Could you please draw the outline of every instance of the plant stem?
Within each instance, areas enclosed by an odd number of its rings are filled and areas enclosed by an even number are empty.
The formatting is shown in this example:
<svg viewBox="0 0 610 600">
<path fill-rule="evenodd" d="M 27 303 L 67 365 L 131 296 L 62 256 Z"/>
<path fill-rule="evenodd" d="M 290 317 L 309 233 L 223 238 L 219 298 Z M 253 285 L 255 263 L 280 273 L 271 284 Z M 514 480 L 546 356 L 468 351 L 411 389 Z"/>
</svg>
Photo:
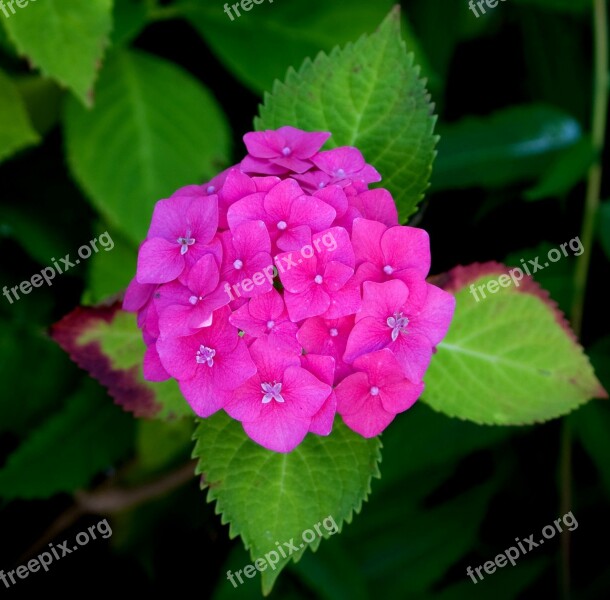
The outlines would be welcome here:
<svg viewBox="0 0 610 600">
<path fill-rule="evenodd" d="M 592 123 L 592 142 L 597 158 L 588 173 L 587 187 L 581 234 L 580 238 L 584 250 L 577 261 L 574 277 L 574 294 L 571 315 L 571 324 L 576 335 L 580 337 L 581 333 L 587 283 L 594 238 L 596 220 L 600 201 L 602 177 L 602 155 L 604 146 L 609 95 L 608 46 L 608 21 L 606 0 L 593 0 L 594 56 L 594 89 Z M 563 515 L 571 510 L 572 498 L 572 435 L 569 423 L 564 419 L 561 441 L 560 472 L 560 508 Z M 566 600 L 570 599 L 570 536 L 562 536 L 561 541 L 561 577 L 562 597 Z"/>
</svg>

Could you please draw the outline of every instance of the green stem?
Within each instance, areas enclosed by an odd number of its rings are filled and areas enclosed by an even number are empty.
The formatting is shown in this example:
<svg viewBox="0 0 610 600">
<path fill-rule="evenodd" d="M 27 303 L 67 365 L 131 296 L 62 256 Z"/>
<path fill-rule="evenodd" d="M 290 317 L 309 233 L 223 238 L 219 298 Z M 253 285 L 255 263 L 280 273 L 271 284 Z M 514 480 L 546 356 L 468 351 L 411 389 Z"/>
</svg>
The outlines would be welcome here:
<svg viewBox="0 0 610 600">
<path fill-rule="evenodd" d="M 594 90 L 592 124 L 592 143 L 597 156 L 596 162 L 590 169 L 588 174 L 586 196 L 580 240 L 584 249 L 577 261 L 574 277 L 574 294 L 571 315 L 572 328 L 578 337 L 581 337 L 583 314 L 589 269 L 594 239 L 596 220 L 600 202 L 602 175 L 602 154 L 604 146 L 609 95 L 608 42 L 608 21 L 606 0 L 593 0 L 594 54 Z M 560 470 L 560 508 L 562 516 L 572 509 L 572 434 L 568 421 L 564 419 L 561 441 Z M 570 536 L 561 536 L 561 578 L 562 596 L 564 600 L 570 600 Z"/>
</svg>

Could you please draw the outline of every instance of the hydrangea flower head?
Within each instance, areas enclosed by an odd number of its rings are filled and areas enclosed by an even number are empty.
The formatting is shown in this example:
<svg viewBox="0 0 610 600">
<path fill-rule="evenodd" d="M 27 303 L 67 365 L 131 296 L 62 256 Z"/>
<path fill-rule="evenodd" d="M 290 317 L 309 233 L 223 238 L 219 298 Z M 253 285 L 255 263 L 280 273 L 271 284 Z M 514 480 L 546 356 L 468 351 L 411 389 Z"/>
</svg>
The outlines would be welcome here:
<svg viewBox="0 0 610 600">
<path fill-rule="evenodd" d="M 390 191 L 369 186 L 382 178 L 356 147 L 322 149 L 330 134 L 326 132 L 307 132 L 288 126 L 244 135 L 248 156 L 204 184 L 186 186 L 156 204 L 149 231 L 139 250 L 136 274 L 125 293 L 124 309 L 135 312 L 146 347 L 143 363 L 144 378 L 154 382 L 174 378 L 196 415 L 205 419 L 221 409 L 238 421 L 252 441 L 274 452 L 290 452 L 309 435 L 331 435 L 338 415 L 349 428 L 366 438 L 380 434 L 398 414 L 410 408 L 423 391 L 423 377 L 435 348 L 447 332 L 454 310 L 455 298 L 426 281 L 430 267 L 430 239 L 423 229 L 401 226 Z"/>
</svg>

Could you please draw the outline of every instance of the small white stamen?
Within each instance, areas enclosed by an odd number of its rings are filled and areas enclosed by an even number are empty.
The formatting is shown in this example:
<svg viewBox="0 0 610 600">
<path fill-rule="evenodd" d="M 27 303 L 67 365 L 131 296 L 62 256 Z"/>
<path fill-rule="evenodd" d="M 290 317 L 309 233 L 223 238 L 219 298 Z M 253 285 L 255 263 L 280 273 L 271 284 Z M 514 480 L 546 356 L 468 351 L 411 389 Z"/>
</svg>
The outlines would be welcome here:
<svg viewBox="0 0 610 600">
<path fill-rule="evenodd" d="M 191 237 L 191 231 L 187 230 L 185 237 L 181 237 L 176 240 L 181 246 L 181 255 L 185 255 L 188 250 L 188 247 L 195 243 L 195 239 Z"/>
<path fill-rule="evenodd" d="M 234 268 L 238 270 L 242 268 L 243 267 L 243 263 L 240 259 L 236 259 L 233 264 Z"/>
<path fill-rule="evenodd" d="M 287 224 L 285 221 L 281 221 L 277 223 L 277 228 L 280 230 L 284 230 L 287 228 Z"/>
<path fill-rule="evenodd" d="M 393 329 L 391 335 L 392 341 L 396 341 L 396 340 L 401 333 L 405 334 L 409 333 L 406 331 L 409 322 L 408 318 L 403 316 L 401 311 L 401 313 L 396 313 L 392 316 L 388 317 L 386 322 L 388 326 Z"/>
<path fill-rule="evenodd" d="M 193 305 L 196 305 L 199 299 L 197 296 L 194 295 L 189 298 L 189 303 Z"/>
<path fill-rule="evenodd" d="M 272 384 L 268 383 L 261 383 L 261 388 L 263 393 L 262 404 L 268 404 L 273 399 L 282 404 L 285 401 L 281 395 L 282 383 L 276 383 Z"/>
<path fill-rule="evenodd" d="M 267 323 L 267 327 L 268 329 L 272 329 L 273 328 L 275 324 L 273 320 L 269 320 Z"/>
<path fill-rule="evenodd" d="M 386 275 L 390 275 L 392 274 L 394 269 L 389 265 L 385 265 L 383 269 L 384 273 L 388 274 Z"/>
<path fill-rule="evenodd" d="M 216 190 L 215 186 L 211 185 L 209 186 L 208 186 L 207 190 L 206 190 L 208 194 L 213 194 Z"/>
<path fill-rule="evenodd" d="M 334 337 L 338 336 L 339 331 L 335 328 L 331 328 L 329 331 L 329 335 L 332 337 Z"/>
<path fill-rule="evenodd" d="M 288 156 L 291 154 L 292 150 L 290 147 L 287 146 L 283 148 L 282 152 L 283 156 Z"/>
<path fill-rule="evenodd" d="M 314 279 L 314 282 L 317 284 L 322 284 L 323 280 L 322 276 L 320 275 L 316 275 Z"/>
<path fill-rule="evenodd" d="M 370 389 L 370 394 L 373 396 L 375 396 L 379 394 L 379 388 L 376 386 L 372 386 Z"/>
<path fill-rule="evenodd" d="M 196 362 L 199 364 L 206 364 L 211 368 L 214 364 L 214 357 L 216 353 L 214 349 L 207 347 L 201 344 L 199 349 L 196 354 Z"/>
<path fill-rule="evenodd" d="M 344 169 L 341 168 L 336 171 L 336 177 L 341 178 L 341 179 L 345 177 L 346 174 L 345 173 Z"/>
</svg>

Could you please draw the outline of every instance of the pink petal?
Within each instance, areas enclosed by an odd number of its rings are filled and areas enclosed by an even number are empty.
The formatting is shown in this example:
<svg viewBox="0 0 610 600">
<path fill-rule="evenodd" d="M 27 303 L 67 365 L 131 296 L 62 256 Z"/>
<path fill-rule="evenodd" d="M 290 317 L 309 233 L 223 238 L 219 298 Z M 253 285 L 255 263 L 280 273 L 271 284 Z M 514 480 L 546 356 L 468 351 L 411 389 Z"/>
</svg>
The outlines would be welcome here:
<svg viewBox="0 0 610 600">
<path fill-rule="evenodd" d="M 286 414 L 274 403 L 271 410 L 257 420 L 243 423 L 244 430 L 250 438 L 260 445 L 275 452 L 288 453 L 301 443 L 308 431 L 311 422 L 310 418 L 302 419 Z"/>
<path fill-rule="evenodd" d="M 390 227 L 384 234 L 381 240 L 381 247 L 386 264 L 391 266 L 396 269 L 414 268 L 418 270 L 424 278 L 427 277 L 430 267 L 430 245 L 428 233 L 422 229 L 405 226 Z"/>
<path fill-rule="evenodd" d="M 357 209 L 364 218 L 374 221 L 378 221 L 389 227 L 398 225 L 398 215 L 395 203 L 390 193 L 386 189 L 380 188 L 362 192 L 359 195 L 350 197 L 349 201 L 351 206 Z"/>
<path fill-rule="evenodd" d="M 162 238 L 157 237 L 146 240 L 142 245 L 139 251 L 137 269 L 137 276 L 138 283 L 144 284 L 149 283 L 165 283 L 176 279 L 181 273 L 185 266 L 185 262 L 184 258 L 180 253 L 180 245 L 176 242 L 172 243 Z"/>
</svg>

